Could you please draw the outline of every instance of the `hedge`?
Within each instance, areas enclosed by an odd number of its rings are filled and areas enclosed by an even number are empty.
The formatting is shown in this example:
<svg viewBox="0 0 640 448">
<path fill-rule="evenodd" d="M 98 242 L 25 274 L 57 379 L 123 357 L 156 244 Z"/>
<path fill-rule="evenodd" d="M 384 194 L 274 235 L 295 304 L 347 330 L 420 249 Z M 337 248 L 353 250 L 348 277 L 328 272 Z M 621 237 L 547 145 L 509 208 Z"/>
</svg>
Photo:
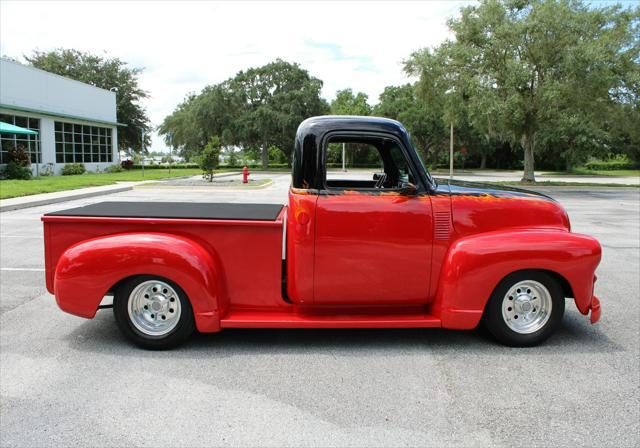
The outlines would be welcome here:
<svg viewBox="0 0 640 448">
<path fill-rule="evenodd" d="M 85 173 L 86 171 L 85 165 L 82 163 L 70 163 L 65 165 L 64 165 L 61 170 L 61 174 L 64 176 L 69 175 L 80 175 Z"/>
<path fill-rule="evenodd" d="M 589 170 L 615 170 L 634 169 L 638 166 L 633 163 L 627 160 L 611 160 L 607 161 L 591 161 L 584 164 L 584 167 Z"/>
<path fill-rule="evenodd" d="M 144 167 L 145 170 L 152 169 L 166 169 L 170 168 L 174 169 L 179 168 L 186 168 L 195 169 L 199 168 L 199 165 L 194 163 L 184 163 L 180 164 L 157 164 L 149 165 L 145 164 Z M 222 169 L 236 169 L 241 170 L 245 165 L 221 165 L 217 168 Z M 288 165 L 285 163 L 270 163 L 268 168 L 288 168 Z M 261 169 L 261 164 L 248 164 L 246 166 L 250 169 Z M 138 164 L 134 164 L 130 169 L 137 170 L 142 170 L 142 165 Z"/>
<path fill-rule="evenodd" d="M 355 166 L 349 165 L 348 164 L 346 168 L 350 169 L 367 168 L 382 169 L 380 165 L 381 164 L 358 164 Z M 327 169 L 328 168 L 342 168 L 342 163 L 336 163 L 330 162 L 326 164 Z"/>
<path fill-rule="evenodd" d="M 172 165 L 157 164 L 149 165 L 145 164 L 144 167 L 145 170 L 166 169 L 173 168 L 171 169 L 184 168 L 199 168 L 199 164 L 189 163 L 184 163 L 182 164 L 170 164 Z M 143 165 L 138 164 L 133 164 L 130 169 L 135 170 L 141 170 Z"/>
</svg>

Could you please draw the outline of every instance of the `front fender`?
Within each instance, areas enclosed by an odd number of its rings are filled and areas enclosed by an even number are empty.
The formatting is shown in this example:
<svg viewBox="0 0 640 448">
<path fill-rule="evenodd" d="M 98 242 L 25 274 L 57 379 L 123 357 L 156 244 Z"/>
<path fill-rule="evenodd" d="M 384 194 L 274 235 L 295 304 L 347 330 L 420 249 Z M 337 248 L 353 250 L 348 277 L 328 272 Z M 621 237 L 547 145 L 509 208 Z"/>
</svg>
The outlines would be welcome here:
<svg viewBox="0 0 640 448">
<path fill-rule="evenodd" d="M 209 332 L 219 330 L 219 269 L 211 254 L 200 245 L 191 240 L 180 236 L 157 233 L 124 233 L 90 239 L 76 244 L 67 249 L 59 259 L 55 270 L 54 283 L 54 290 L 57 303 L 62 310 L 86 318 L 93 318 L 104 295 L 119 281 L 130 276 L 145 274 L 162 276 L 176 282 L 187 294 L 192 306 L 198 331 Z"/>
<path fill-rule="evenodd" d="M 548 270 L 561 276 L 567 281 L 573 292 L 576 305 L 581 313 L 587 314 L 592 306 L 594 274 L 601 258 L 601 249 L 598 241 L 591 237 L 555 229 L 540 229 L 536 230 L 520 230 L 498 231 L 468 236 L 455 241 L 449 248 L 441 274 L 434 304 L 434 308 L 440 313 L 443 327 L 447 328 L 466 329 L 474 328 L 479 322 L 486 304 L 495 288 L 504 277 L 513 272 L 528 269 Z"/>
</svg>

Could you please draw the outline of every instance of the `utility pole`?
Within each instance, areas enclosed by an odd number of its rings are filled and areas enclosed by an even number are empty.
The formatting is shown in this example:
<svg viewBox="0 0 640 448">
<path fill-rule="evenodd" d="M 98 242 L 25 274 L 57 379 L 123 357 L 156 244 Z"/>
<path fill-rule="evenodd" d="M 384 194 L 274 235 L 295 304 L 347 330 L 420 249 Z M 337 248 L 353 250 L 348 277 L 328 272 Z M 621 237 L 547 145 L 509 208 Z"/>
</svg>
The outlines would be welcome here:
<svg viewBox="0 0 640 448">
<path fill-rule="evenodd" d="M 345 172 L 346 172 L 345 154 L 345 144 L 343 141 L 342 146 L 342 171 Z"/>
<path fill-rule="evenodd" d="M 141 128 L 141 157 L 142 165 L 142 176 L 144 179 L 144 139 L 145 133 L 144 128 Z"/>
<path fill-rule="evenodd" d="M 454 156 L 454 131 L 453 122 L 451 122 L 450 129 L 450 179 L 451 181 L 453 176 Z"/>
<path fill-rule="evenodd" d="M 173 160 L 172 157 L 172 145 L 173 141 L 172 136 L 173 135 L 172 132 L 170 132 L 168 133 L 169 141 L 169 147 L 170 151 L 169 156 L 169 176 L 171 173 L 171 169 Z"/>
</svg>

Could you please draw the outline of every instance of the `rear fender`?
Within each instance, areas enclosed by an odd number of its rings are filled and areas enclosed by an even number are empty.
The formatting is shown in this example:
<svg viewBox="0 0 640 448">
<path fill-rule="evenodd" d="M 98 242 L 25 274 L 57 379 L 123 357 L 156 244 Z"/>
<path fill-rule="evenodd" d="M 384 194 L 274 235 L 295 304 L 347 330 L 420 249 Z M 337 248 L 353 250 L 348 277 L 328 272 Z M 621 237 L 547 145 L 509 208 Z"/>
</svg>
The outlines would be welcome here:
<svg viewBox="0 0 640 448">
<path fill-rule="evenodd" d="M 197 327 L 200 332 L 219 331 L 219 298 L 220 284 L 219 269 L 212 254 L 194 241 L 180 236 L 158 233 L 126 233 L 95 238 L 81 242 L 70 247 L 60 257 L 55 270 L 54 283 L 54 290 L 57 303 L 62 310 L 86 318 L 93 318 L 103 297 L 116 283 L 130 276 L 145 274 L 162 276 L 177 283 L 187 294 L 192 306 Z"/>
<path fill-rule="evenodd" d="M 503 278 L 514 272 L 527 269 L 534 269 L 550 271 L 561 276 L 567 281 L 573 292 L 576 305 L 581 313 L 587 314 L 592 307 L 594 276 L 601 257 L 601 249 L 598 241 L 591 237 L 560 230 L 548 229 L 522 230 L 498 231 L 468 236 L 455 241 L 449 248 L 442 271 L 433 308 L 441 315 L 443 328 L 466 329 L 474 328 L 479 322 L 485 306 L 493 291 Z"/>
</svg>

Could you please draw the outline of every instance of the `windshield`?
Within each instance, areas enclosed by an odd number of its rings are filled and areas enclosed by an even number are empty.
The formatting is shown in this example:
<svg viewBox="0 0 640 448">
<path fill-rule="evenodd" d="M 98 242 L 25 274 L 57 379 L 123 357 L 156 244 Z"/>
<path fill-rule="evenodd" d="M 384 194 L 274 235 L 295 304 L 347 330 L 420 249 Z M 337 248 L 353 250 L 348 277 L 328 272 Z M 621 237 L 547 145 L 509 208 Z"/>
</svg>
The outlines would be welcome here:
<svg viewBox="0 0 640 448">
<path fill-rule="evenodd" d="M 423 170 L 427 177 L 427 179 L 432 185 L 437 186 L 437 182 L 435 180 L 431 175 L 424 162 L 420 154 L 420 153 L 415 147 L 411 141 L 411 138 L 409 138 L 410 145 L 417 157 Z"/>
</svg>

